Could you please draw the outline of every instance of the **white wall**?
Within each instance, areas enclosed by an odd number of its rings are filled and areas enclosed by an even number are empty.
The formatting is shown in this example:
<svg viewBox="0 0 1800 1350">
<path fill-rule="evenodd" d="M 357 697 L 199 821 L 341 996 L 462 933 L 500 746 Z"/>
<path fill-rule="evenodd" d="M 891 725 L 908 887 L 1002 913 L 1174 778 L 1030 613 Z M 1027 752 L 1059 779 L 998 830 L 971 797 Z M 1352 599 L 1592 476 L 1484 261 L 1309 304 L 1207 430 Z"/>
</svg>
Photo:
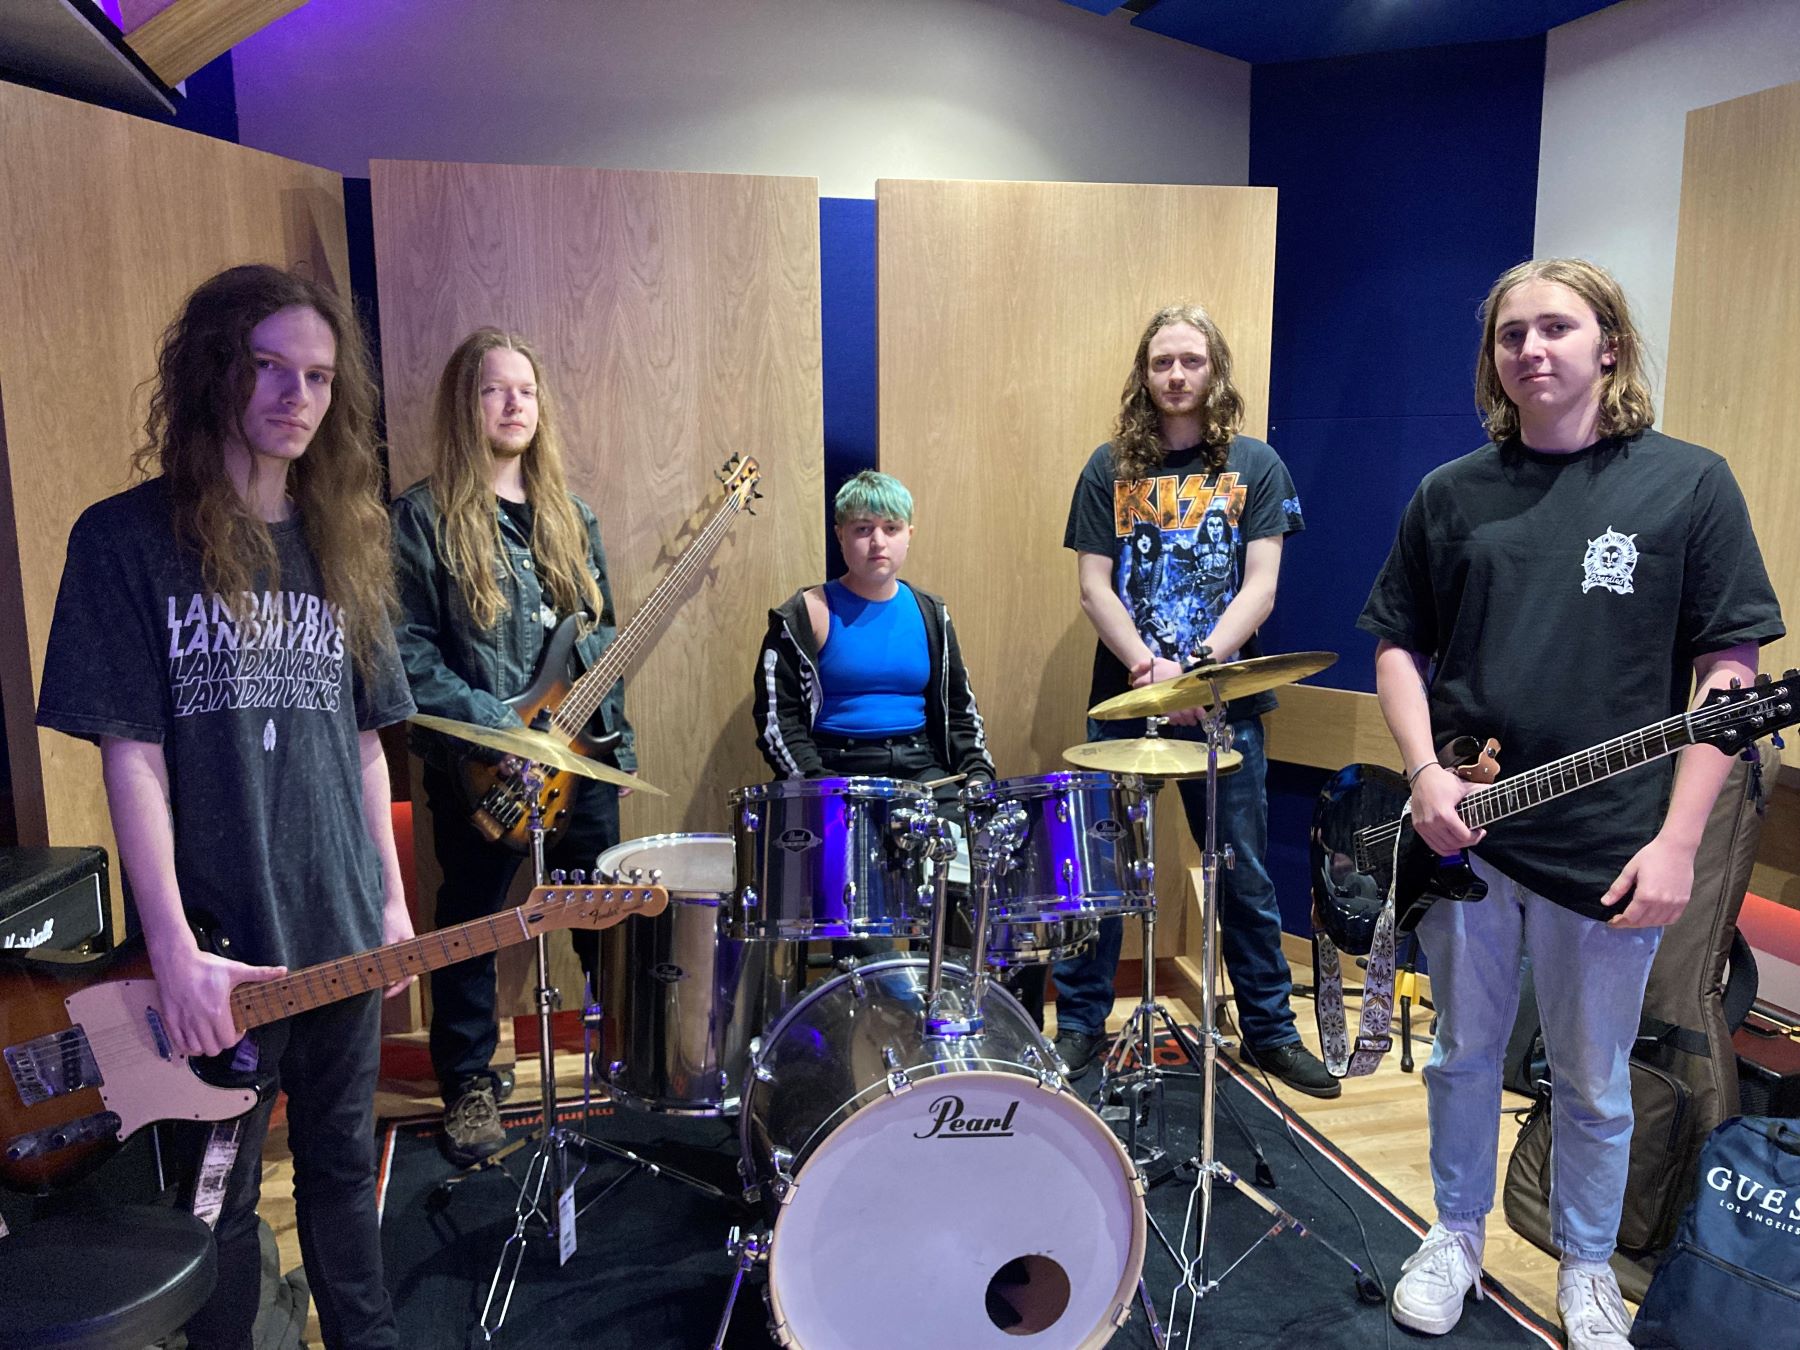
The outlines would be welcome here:
<svg viewBox="0 0 1800 1350">
<path fill-rule="evenodd" d="M 1793 0 L 1630 0 L 1552 31 L 1548 38 L 1535 241 L 1537 255 L 1580 255 L 1605 263 L 1624 284 L 1656 359 L 1656 394 L 1660 408 L 1672 300 L 1686 114 L 1692 110 L 1800 78 L 1800 5 Z"/>
<path fill-rule="evenodd" d="M 1248 167 L 1249 65 L 1130 27 L 1122 15 L 1099 17 L 1057 0 L 312 0 L 233 51 L 242 143 L 360 177 L 371 158 L 411 158 L 817 176 L 823 196 L 869 196 L 878 177 L 1244 184 Z"/>
</svg>

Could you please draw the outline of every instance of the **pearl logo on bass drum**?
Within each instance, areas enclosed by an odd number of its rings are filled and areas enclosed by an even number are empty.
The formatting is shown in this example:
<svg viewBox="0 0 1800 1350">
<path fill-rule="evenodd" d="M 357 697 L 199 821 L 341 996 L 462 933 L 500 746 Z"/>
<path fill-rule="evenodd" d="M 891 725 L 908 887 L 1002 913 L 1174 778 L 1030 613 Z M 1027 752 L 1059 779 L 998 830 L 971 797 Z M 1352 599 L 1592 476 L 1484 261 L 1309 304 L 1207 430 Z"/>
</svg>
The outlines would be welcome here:
<svg viewBox="0 0 1800 1350">
<path fill-rule="evenodd" d="M 820 841 L 819 836 L 807 828 L 796 827 L 784 831 L 778 838 L 777 843 L 782 849 L 796 854 L 816 847 Z"/>
<path fill-rule="evenodd" d="M 954 1094 L 946 1094 L 933 1100 L 929 1108 L 931 1123 L 925 1131 L 913 1133 L 917 1139 L 944 1138 L 1013 1138 L 1012 1124 L 1019 1105 L 1017 1100 L 1012 1101 L 1001 1116 L 993 1117 L 967 1117 L 963 1098 Z"/>
</svg>

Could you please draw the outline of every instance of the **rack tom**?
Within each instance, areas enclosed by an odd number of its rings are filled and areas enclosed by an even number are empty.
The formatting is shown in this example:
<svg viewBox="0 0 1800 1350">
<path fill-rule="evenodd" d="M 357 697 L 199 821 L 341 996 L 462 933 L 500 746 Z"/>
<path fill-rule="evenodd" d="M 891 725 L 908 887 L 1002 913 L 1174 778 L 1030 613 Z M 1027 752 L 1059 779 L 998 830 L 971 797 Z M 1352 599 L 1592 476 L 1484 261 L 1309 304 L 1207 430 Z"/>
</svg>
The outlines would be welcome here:
<svg viewBox="0 0 1800 1350">
<path fill-rule="evenodd" d="M 917 784 L 877 776 L 809 780 L 793 779 L 739 788 L 732 793 L 737 884 L 728 903 L 728 932 L 735 938 L 751 940 L 804 940 L 928 936 L 933 899 L 912 825 L 934 815 L 931 795 Z"/>
<path fill-rule="evenodd" d="M 1141 913 L 1154 907 L 1154 865 L 1148 847 L 1148 815 L 1151 804 L 1137 779 L 1096 772 L 1059 772 L 970 785 L 961 795 L 967 811 L 967 829 L 972 836 L 1005 804 L 1016 801 L 1024 810 L 1027 824 L 1025 834 L 996 871 L 990 921 L 999 924 L 1055 922 Z"/>
</svg>

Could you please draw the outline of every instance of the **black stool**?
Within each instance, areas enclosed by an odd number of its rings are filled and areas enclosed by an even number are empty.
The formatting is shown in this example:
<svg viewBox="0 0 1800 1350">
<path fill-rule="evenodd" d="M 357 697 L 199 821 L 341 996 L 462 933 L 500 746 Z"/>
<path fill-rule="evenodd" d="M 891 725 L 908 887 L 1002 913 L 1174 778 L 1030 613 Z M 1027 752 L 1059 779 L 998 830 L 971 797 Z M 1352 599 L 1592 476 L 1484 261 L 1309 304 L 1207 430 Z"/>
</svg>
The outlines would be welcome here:
<svg viewBox="0 0 1800 1350">
<path fill-rule="evenodd" d="M 216 1278 L 216 1254 L 210 1231 L 188 1211 L 166 1207 L 134 1205 L 44 1218 L 0 1240 L 0 1350 L 49 1350 L 53 1347 L 79 1347 L 83 1350 L 140 1350 L 185 1324 L 211 1294 Z"/>
</svg>

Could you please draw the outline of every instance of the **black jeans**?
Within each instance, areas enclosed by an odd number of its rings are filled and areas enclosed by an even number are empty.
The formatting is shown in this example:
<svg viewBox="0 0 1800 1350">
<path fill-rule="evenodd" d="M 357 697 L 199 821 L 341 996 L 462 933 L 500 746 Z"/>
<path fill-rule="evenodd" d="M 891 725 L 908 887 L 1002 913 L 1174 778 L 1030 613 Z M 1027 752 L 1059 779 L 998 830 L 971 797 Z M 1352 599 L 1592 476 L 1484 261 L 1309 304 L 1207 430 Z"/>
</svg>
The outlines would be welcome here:
<svg viewBox="0 0 1800 1350">
<path fill-rule="evenodd" d="M 372 1102 L 379 1070 L 380 994 L 366 994 L 264 1026 L 255 1033 L 261 1066 L 273 1066 L 287 1097 L 288 1138 L 293 1160 L 298 1237 L 324 1344 L 328 1349 L 389 1350 L 400 1343 L 384 1278 L 376 1205 L 376 1145 Z M 248 1350 L 260 1298 L 261 1265 L 257 1221 L 262 1153 L 274 1104 L 274 1097 L 244 1117 L 239 1146 L 215 1234 L 219 1276 L 212 1296 L 185 1328 L 193 1350 Z M 211 1128 L 184 1125 L 179 1133 L 182 1148 L 202 1149 Z"/>
<path fill-rule="evenodd" d="M 484 839 L 469 822 L 460 791 L 447 773 L 427 764 L 423 779 L 432 813 L 434 850 L 444 879 L 438 892 L 435 926 L 441 928 L 498 913 L 504 907 L 513 878 L 526 857 Z M 444 1100 L 451 1103 L 477 1079 L 495 1080 L 489 1066 L 498 1041 L 495 956 L 491 953 L 438 970 L 430 976 L 432 1011 L 429 1041 L 432 1061 Z M 592 872 L 598 855 L 619 842 L 618 790 L 610 785 L 580 781 L 567 829 L 546 852 L 546 868 Z M 575 928 L 570 935 L 578 958 L 591 983 L 598 965 L 599 933 Z"/>
<path fill-rule="evenodd" d="M 873 775 L 927 782 L 950 776 L 950 771 L 938 762 L 925 732 L 864 741 L 814 734 L 824 768 L 834 776 Z M 1007 971 L 1001 982 L 1020 999 L 1040 1029 L 1043 1025 L 1048 966 L 1030 966 Z M 964 814 L 959 795 L 962 782 L 938 788 L 933 792 L 940 810 L 961 824 Z M 852 942 L 833 944 L 833 956 L 869 956 L 877 945 Z"/>
</svg>

